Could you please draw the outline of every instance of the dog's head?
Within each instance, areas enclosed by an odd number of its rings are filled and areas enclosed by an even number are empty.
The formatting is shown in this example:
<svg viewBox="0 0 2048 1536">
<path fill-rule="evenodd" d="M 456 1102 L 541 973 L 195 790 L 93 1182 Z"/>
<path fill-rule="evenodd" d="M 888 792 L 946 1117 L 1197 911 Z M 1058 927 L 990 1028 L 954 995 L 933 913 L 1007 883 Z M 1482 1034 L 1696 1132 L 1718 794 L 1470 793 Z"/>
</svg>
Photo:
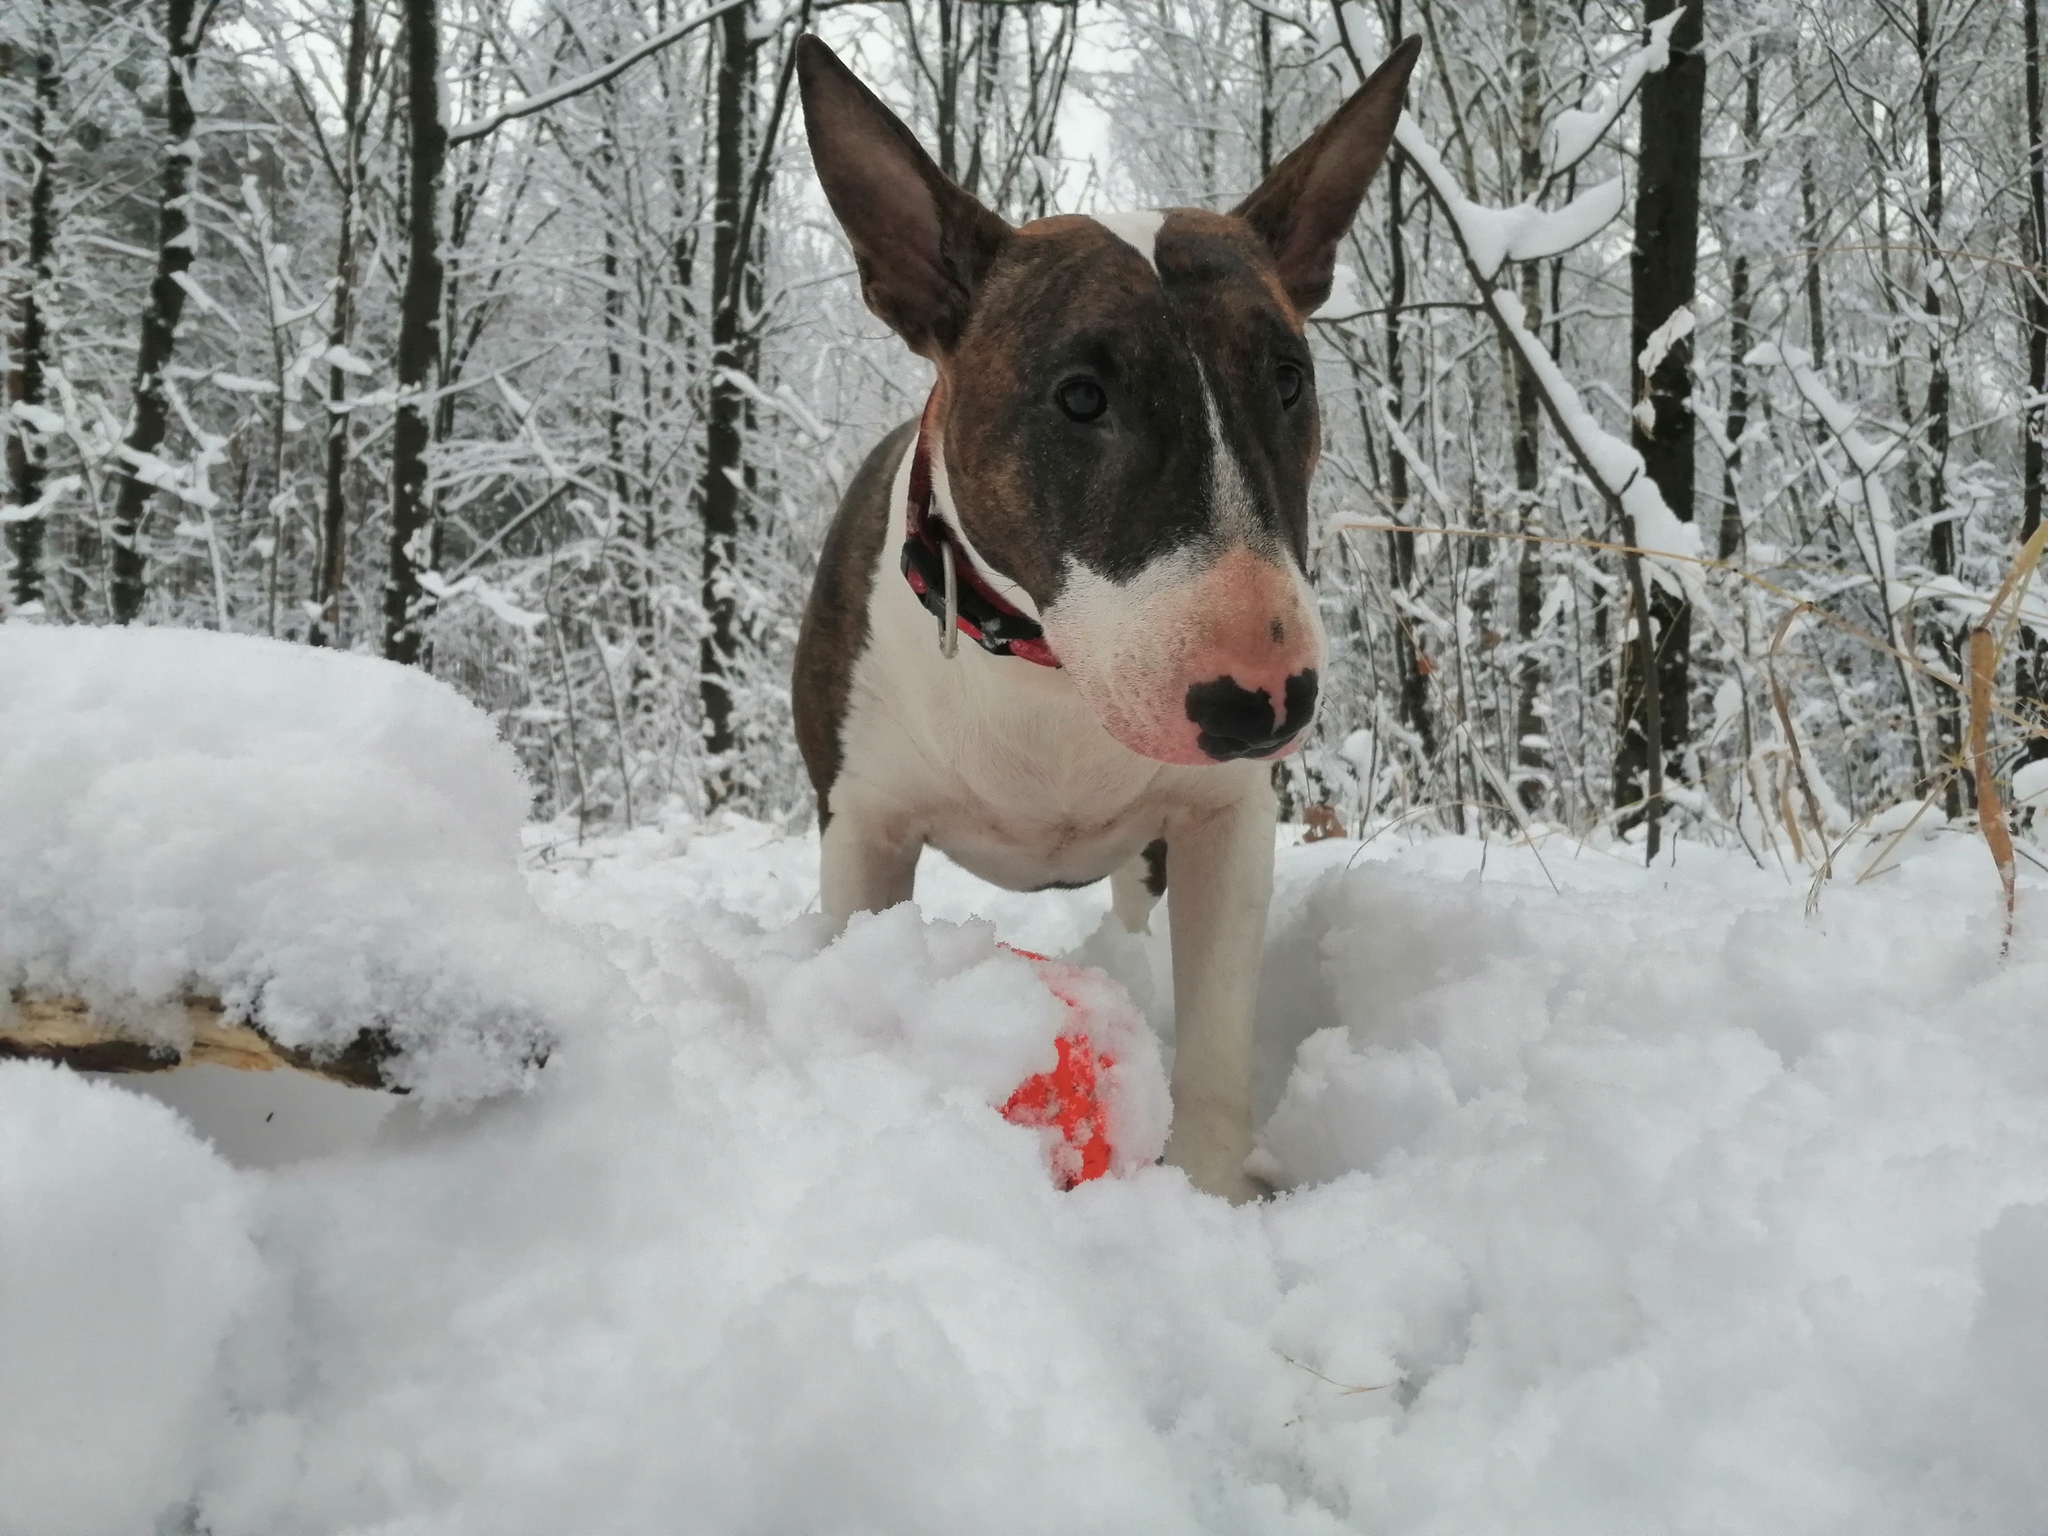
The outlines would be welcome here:
<svg viewBox="0 0 2048 1536">
<path fill-rule="evenodd" d="M 867 305 L 938 370 L 936 430 L 954 513 L 977 553 L 1029 596 L 1074 685 L 1113 736 L 1135 752 L 1171 764 L 1276 757 L 1292 750 L 1313 718 L 1324 638 L 1307 572 L 1307 488 L 1321 445 L 1317 396 L 1305 320 L 1329 295 L 1337 250 L 1390 143 L 1419 40 L 1405 42 L 1335 115 L 1228 216 L 1189 208 L 1097 218 L 1058 216 L 1013 229 L 942 175 L 907 130 L 818 39 L 803 38 L 797 62 L 810 144 L 821 183 L 854 251 Z"/>
</svg>

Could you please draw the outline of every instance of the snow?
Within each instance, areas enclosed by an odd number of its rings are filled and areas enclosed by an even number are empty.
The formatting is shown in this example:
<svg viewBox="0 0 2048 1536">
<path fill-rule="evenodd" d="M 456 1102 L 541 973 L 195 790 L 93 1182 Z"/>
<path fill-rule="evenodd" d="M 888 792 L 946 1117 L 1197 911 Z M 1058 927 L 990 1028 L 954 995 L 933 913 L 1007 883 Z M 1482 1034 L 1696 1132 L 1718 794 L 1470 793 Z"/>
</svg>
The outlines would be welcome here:
<svg viewBox="0 0 2048 1536">
<path fill-rule="evenodd" d="M 1633 850 L 1551 836 L 1533 848 L 1393 831 L 1282 848 L 1261 992 L 1261 1159 L 1286 1195 L 1234 1210 L 1135 1155 L 1112 1177 L 1057 1193 L 1039 1139 L 995 1111 L 1017 1076 L 1044 1066 L 1062 1012 L 1007 942 L 1103 966 L 1171 1040 L 1165 922 L 1137 938 L 1107 922 L 1103 890 L 1007 896 L 935 860 L 912 907 L 863 919 L 832 943 L 814 911 L 814 837 L 670 812 L 631 832 L 578 841 L 571 826 L 526 828 L 528 989 L 559 964 L 593 1000 L 527 1092 L 472 1104 L 378 1103 L 351 1125 L 291 1075 L 186 1074 L 111 1087 L 33 1065 L 0 1069 L 0 1531 L 249 1533 L 972 1532 L 2030 1532 L 2048 1495 L 2048 1031 L 2047 883 L 2023 862 L 2018 927 L 2002 961 L 2000 892 L 1980 841 L 1923 820 L 1866 884 L 1850 851 L 1827 886 L 1688 843 L 1650 871 Z M 181 890 L 174 846 L 232 829 L 248 870 L 266 856 L 310 879 L 323 859 L 382 861 L 405 884 L 405 850 L 435 819 L 471 818 L 475 889 L 497 893 L 521 807 L 484 723 L 427 680 L 362 661 L 209 636 L 55 634 L 34 653 L 0 628 L 0 690 L 19 711 L 24 669 L 43 675 L 27 752 L 19 712 L 0 716 L 0 803 L 40 808 L 0 823 L 0 934 L 23 922 L 18 883 L 161 944 L 98 894 L 95 858 L 123 866 L 108 764 L 124 752 L 137 819 L 128 830 Z M 233 724 L 249 775 L 172 801 L 151 766 L 201 755 Z M 322 829 L 337 783 L 309 761 L 349 741 L 360 855 Z M 1163 1086 L 1159 1060 L 1130 1059 L 1139 1117 Z M 67 828 L 20 857 L 20 825 L 60 810 Z M 42 782 L 65 753 L 82 782 L 66 801 Z M 432 924 L 464 933 L 466 903 L 447 902 Z"/>
<path fill-rule="evenodd" d="M 26 401 L 14 401 L 9 408 L 12 417 L 44 435 L 55 435 L 64 432 L 66 424 L 61 414 Z"/>
<path fill-rule="evenodd" d="M 189 1498 L 192 1465 L 225 1407 L 216 1358 L 234 1320 L 255 1299 L 265 1272 L 250 1231 L 254 1189 L 161 1104 L 41 1065 L 15 1064 L 0 1070 L 0 1388 L 0 1527 L 13 1536 L 87 1536 L 148 1530 L 158 1513 Z"/>
<path fill-rule="evenodd" d="M 373 365 L 356 356 L 344 346 L 336 344 L 328 346 L 317 355 L 317 361 L 323 361 L 344 372 L 357 377 L 371 377 L 376 371 Z"/>
<path fill-rule="evenodd" d="M 79 490 L 83 483 L 81 476 L 66 475 L 49 478 L 35 503 L 13 504 L 0 508 L 0 523 L 27 521 L 48 516 L 57 510 L 66 497 Z"/>
<path fill-rule="evenodd" d="M 1650 332 L 1637 358 L 1637 369 L 1646 381 L 1653 376 L 1677 342 L 1693 334 L 1697 320 L 1689 306 L 1680 305 L 1661 323 Z M 1632 412 L 1633 418 L 1645 434 L 1655 433 L 1655 408 L 1647 397 L 1637 402 Z"/>
<path fill-rule="evenodd" d="M 486 718 L 449 689 L 408 668 L 275 642 L 190 631 L 106 630 L 4 625 L 0 638 L 0 985 L 85 995 L 127 1013 L 147 1033 L 182 1028 L 183 1010 L 149 1010 L 193 993 L 217 998 L 288 1046 L 335 1049 L 369 1026 L 389 1029 L 401 1048 L 398 1078 L 428 1096 L 471 1097 L 518 1082 L 548 1041 L 606 1018 L 624 991 L 586 944 L 545 920 L 522 883 L 519 838 L 531 796 Z"/>
</svg>

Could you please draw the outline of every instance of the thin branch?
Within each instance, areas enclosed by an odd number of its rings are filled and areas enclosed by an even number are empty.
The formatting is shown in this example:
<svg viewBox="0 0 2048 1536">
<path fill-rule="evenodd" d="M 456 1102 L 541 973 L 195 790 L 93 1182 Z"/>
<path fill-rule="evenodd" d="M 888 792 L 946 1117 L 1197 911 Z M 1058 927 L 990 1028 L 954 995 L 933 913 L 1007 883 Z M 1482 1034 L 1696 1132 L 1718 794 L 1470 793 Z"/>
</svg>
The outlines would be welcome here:
<svg viewBox="0 0 2048 1536">
<path fill-rule="evenodd" d="M 715 6 L 655 37 L 597 69 L 529 97 L 511 103 L 485 116 L 450 128 L 446 139 L 451 146 L 481 138 L 514 120 L 537 114 L 609 82 L 638 62 L 667 47 L 729 11 L 744 5 L 750 0 L 723 0 Z"/>
</svg>

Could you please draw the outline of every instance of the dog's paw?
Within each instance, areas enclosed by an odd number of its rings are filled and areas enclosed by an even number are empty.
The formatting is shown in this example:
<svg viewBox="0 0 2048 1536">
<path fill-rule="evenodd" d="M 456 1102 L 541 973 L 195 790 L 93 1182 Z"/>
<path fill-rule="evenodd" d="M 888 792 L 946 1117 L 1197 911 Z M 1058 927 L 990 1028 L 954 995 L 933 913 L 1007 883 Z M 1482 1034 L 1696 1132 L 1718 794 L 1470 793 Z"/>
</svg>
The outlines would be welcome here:
<svg viewBox="0 0 2048 1536">
<path fill-rule="evenodd" d="M 1277 1193 L 1273 1185 L 1240 1169 L 1235 1176 L 1223 1181 L 1219 1187 L 1205 1187 L 1205 1192 L 1220 1196 L 1234 1205 L 1243 1205 L 1270 1199 Z"/>
<path fill-rule="evenodd" d="M 1234 1205 L 1243 1205 L 1271 1197 L 1275 1192 L 1274 1186 L 1246 1169 L 1246 1155 L 1213 1146 L 1187 1145 L 1171 1135 L 1162 1161 L 1183 1171 L 1198 1190 L 1227 1200 Z"/>
</svg>

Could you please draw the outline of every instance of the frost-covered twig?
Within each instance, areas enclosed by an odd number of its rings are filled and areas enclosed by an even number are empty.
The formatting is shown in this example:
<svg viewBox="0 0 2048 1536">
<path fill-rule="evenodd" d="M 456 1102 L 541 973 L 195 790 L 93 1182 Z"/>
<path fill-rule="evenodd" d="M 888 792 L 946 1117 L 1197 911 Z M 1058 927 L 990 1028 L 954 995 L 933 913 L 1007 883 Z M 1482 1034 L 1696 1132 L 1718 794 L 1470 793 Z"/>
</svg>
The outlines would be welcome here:
<svg viewBox="0 0 2048 1536">
<path fill-rule="evenodd" d="M 1546 189 L 1584 160 L 1602 140 L 1632 100 L 1647 75 L 1663 71 L 1669 64 L 1670 37 L 1687 9 L 1680 5 L 1663 17 L 1649 23 L 1646 43 L 1632 51 L 1610 93 L 1587 109 L 1569 109 L 1558 114 L 1546 130 L 1543 141 Z"/>
<path fill-rule="evenodd" d="M 1743 361 L 1751 367 L 1783 367 L 1803 400 L 1816 411 L 1855 469 L 1868 527 L 1868 535 L 1850 518 L 1852 534 L 1879 595 L 1912 722 L 1915 749 L 1924 780 L 1936 759 L 1925 736 L 1925 713 L 1913 668 L 1904 663 L 1914 652 L 1905 617 L 1914 595 L 1911 587 L 1896 580 L 1896 527 L 1886 486 L 1880 474 L 1890 454 L 1867 440 L 1855 428 L 1858 413 L 1834 395 L 1813 365 L 1812 356 L 1798 348 L 1767 343 L 1754 348 Z"/>
<path fill-rule="evenodd" d="M 1661 584 L 1695 599 L 1704 594 L 1692 565 L 1701 553 L 1697 530 L 1672 514 L 1636 449 L 1600 428 L 1539 338 L 1529 328 L 1519 295 L 1493 282 L 1507 263 L 1556 256 L 1593 237 L 1623 210 L 1626 189 L 1619 176 L 1590 189 L 1559 210 L 1544 210 L 1528 204 L 1505 210 L 1483 207 L 1463 197 L 1436 149 L 1412 117 L 1403 114 L 1395 138 L 1447 216 L 1467 271 L 1481 294 L 1503 340 L 1526 363 L 1560 438 L 1589 483 L 1612 505 L 1624 524 L 1625 543 L 1651 553 L 1653 574 Z M 1665 552 L 1678 558 L 1666 562 L 1654 558 Z"/>
<path fill-rule="evenodd" d="M 591 71 L 511 103 L 483 117 L 449 128 L 446 141 L 452 146 L 481 138 L 511 121 L 539 113 L 611 81 L 639 61 L 667 47 L 725 13 L 749 2 L 745 0 L 724 0 Z"/>
</svg>

